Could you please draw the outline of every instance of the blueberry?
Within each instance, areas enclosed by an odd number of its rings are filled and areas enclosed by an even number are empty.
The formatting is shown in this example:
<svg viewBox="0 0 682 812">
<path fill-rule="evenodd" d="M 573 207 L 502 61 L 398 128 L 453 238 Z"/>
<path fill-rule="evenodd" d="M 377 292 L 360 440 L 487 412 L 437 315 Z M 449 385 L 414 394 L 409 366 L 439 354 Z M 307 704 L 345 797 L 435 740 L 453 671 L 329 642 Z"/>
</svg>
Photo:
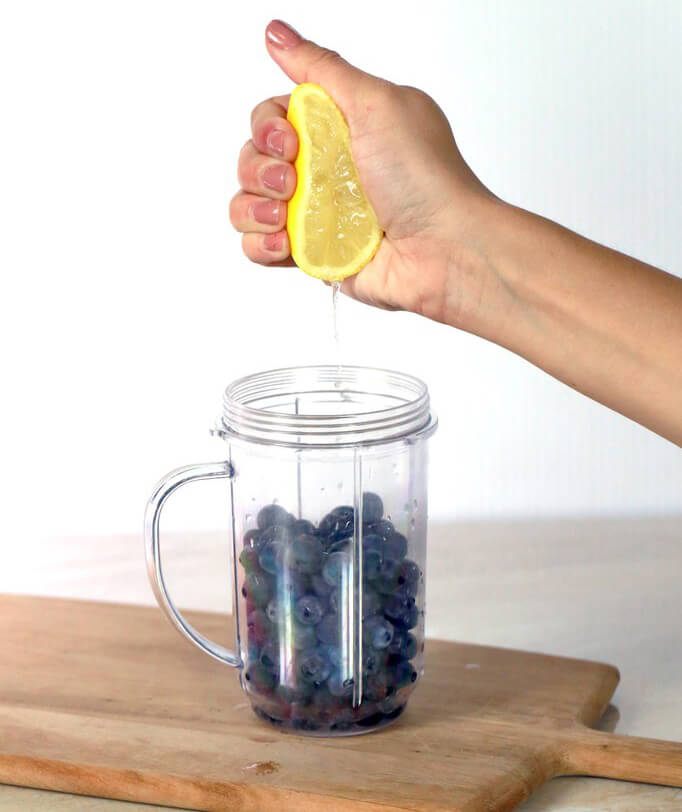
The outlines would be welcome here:
<svg viewBox="0 0 682 812">
<path fill-rule="evenodd" d="M 410 629 L 416 627 L 418 623 L 420 614 L 418 609 L 414 602 L 408 603 L 407 609 L 402 618 L 402 622 L 405 629 Z"/>
<path fill-rule="evenodd" d="M 363 622 L 363 640 L 377 650 L 385 649 L 391 642 L 394 632 L 394 627 L 387 619 L 379 615 L 374 615 Z"/>
<path fill-rule="evenodd" d="M 327 682 L 327 690 L 331 696 L 349 698 L 353 693 L 354 681 L 352 677 L 345 675 L 339 670 L 333 670 L 329 676 Z"/>
<path fill-rule="evenodd" d="M 260 645 L 253 639 L 247 637 L 247 663 L 258 661 L 260 657 Z"/>
<path fill-rule="evenodd" d="M 242 594 L 257 607 L 265 607 L 269 601 L 272 594 L 272 578 L 265 573 L 259 572 L 254 572 L 246 576 L 242 590 Z"/>
<path fill-rule="evenodd" d="M 321 621 L 324 613 L 324 608 L 320 600 L 317 596 L 311 594 L 307 594 L 299 598 L 294 607 L 294 614 L 296 618 L 301 624 L 308 625 L 316 625 Z"/>
<path fill-rule="evenodd" d="M 381 701 L 379 706 L 386 719 L 393 719 L 400 715 L 404 709 L 404 697 L 396 695 L 395 690 L 391 695 L 387 696 L 383 701 Z"/>
<path fill-rule="evenodd" d="M 382 500 L 377 494 L 370 492 L 365 492 L 362 499 L 363 505 L 363 512 L 362 514 L 364 523 L 371 523 L 379 520 L 382 518 L 384 508 Z"/>
<path fill-rule="evenodd" d="M 405 640 L 400 652 L 404 659 L 410 660 L 417 655 L 417 641 L 414 635 L 407 633 L 405 636 Z"/>
<path fill-rule="evenodd" d="M 259 542 L 259 549 L 271 542 L 277 542 L 283 544 L 287 544 L 291 538 L 290 529 L 283 525 L 272 525 L 260 531 Z"/>
<path fill-rule="evenodd" d="M 322 571 L 322 575 L 325 581 L 332 586 L 338 587 L 344 582 L 348 582 L 351 563 L 351 559 L 348 551 L 336 551 L 327 556 Z"/>
<path fill-rule="evenodd" d="M 260 651 L 259 657 L 260 663 L 265 667 L 274 673 L 279 671 L 279 667 L 280 653 L 279 646 L 272 642 L 267 642 Z"/>
<path fill-rule="evenodd" d="M 399 585 L 398 581 L 399 573 L 399 562 L 388 558 L 382 558 L 378 576 L 372 580 L 372 584 L 378 593 L 385 595 L 393 595 L 399 591 Z"/>
<path fill-rule="evenodd" d="M 304 519 L 297 519 L 292 523 L 290 529 L 293 536 L 303 535 L 316 536 L 317 534 L 317 529 L 313 523 Z"/>
<path fill-rule="evenodd" d="M 384 558 L 399 561 L 406 557 L 408 545 L 406 537 L 403 534 L 395 532 L 385 539 L 383 548 Z"/>
<path fill-rule="evenodd" d="M 291 725 L 294 730 L 312 731 L 316 731 L 320 729 L 320 725 L 312 718 L 308 714 L 307 706 L 303 708 L 304 715 L 300 715 L 292 711 L 291 720 Z"/>
<path fill-rule="evenodd" d="M 410 660 L 416 656 L 418 646 L 415 636 L 402 629 L 396 628 L 393 639 L 387 650 L 389 657 L 389 663 L 394 665 L 398 663 L 402 660 Z"/>
<path fill-rule="evenodd" d="M 277 623 L 284 615 L 282 605 L 276 598 L 272 598 L 268 603 L 265 612 L 269 620 L 273 623 Z"/>
<path fill-rule="evenodd" d="M 251 663 L 243 675 L 249 687 L 249 689 L 261 694 L 267 694 L 273 691 L 276 680 L 274 674 L 260 663 Z"/>
<path fill-rule="evenodd" d="M 295 621 L 293 624 L 293 649 L 300 650 L 308 649 L 315 646 L 317 642 L 316 626 L 302 624 Z"/>
<path fill-rule="evenodd" d="M 396 594 L 414 598 L 418 591 L 421 575 L 421 571 L 418 565 L 413 561 L 409 559 L 404 559 L 398 566 L 397 570 L 394 575 L 395 581 L 395 586 L 394 591 Z"/>
<path fill-rule="evenodd" d="M 262 531 L 259 540 L 259 562 L 261 567 L 267 572 L 275 574 L 281 569 L 284 553 L 290 540 L 290 535 L 288 529 L 281 525 L 271 525 Z"/>
<path fill-rule="evenodd" d="M 403 647 L 405 644 L 405 640 L 407 633 L 404 629 L 396 627 L 395 626 L 393 639 L 386 650 L 389 655 L 394 656 L 398 659 L 402 659 L 401 654 Z"/>
<path fill-rule="evenodd" d="M 258 550 L 261 545 L 261 529 L 250 529 L 243 535 L 243 547 Z"/>
<path fill-rule="evenodd" d="M 365 587 L 362 596 L 362 610 L 363 618 L 372 615 L 380 614 L 382 606 L 382 601 L 379 595 L 369 587 Z M 329 596 L 329 610 L 334 613 L 338 613 L 341 605 L 341 598 L 340 589 L 334 589 Z"/>
<path fill-rule="evenodd" d="M 265 613 L 261 610 L 255 609 L 248 614 L 247 619 L 247 629 L 249 644 L 253 644 L 259 646 L 263 646 L 268 640 L 272 627 Z"/>
<path fill-rule="evenodd" d="M 262 508 L 257 515 L 257 522 L 258 528 L 263 529 L 273 525 L 281 525 L 285 526 L 293 524 L 294 518 L 284 508 L 276 504 L 271 504 Z"/>
<path fill-rule="evenodd" d="M 392 668 L 392 679 L 396 690 L 399 690 L 409 684 L 416 682 L 418 675 L 416 671 L 410 663 L 403 660 Z"/>
<path fill-rule="evenodd" d="M 317 537 L 309 535 L 301 535 L 294 538 L 287 549 L 285 557 L 286 565 L 291 568 L 304 574 L 310 574 L 318 572 L 321 568 L 323 556 L 323 549 L 321 544 Z"/>
<path fill-rule="evenodd" d="M 386 650 L 379 651 L 370 647 L 369 649 L 363 652 L 363 660 L 362 669 L 364 674 L 367 675 L 376 674 L 381 672 L 385 669 L 387 662 L 387 657 Z"/>
<path fill-rule="evenodd" d="M 282 568 L 277 574 L 276 584 L 278 597 L 285 603 L 297 599 L 310 590 L 310 582 L 308 577 L 297 571 Z"/>
<path fill-rule="evenodd" d="M 365 587 L 362 598 L 363 606 L 362 615 L 363 613 L 363 619 L 372 615 L 380 614 L 382 607 L 382 600 L 378 593 L 369 587 Z"/>
<path fill-rule="evenodd" d="M 321 536 L 325 537 L 329 543 L 354 535 L 354 509 L 350 506 L 340 506 L 335 508 L 321 520 L 318 530 Z"/>
<path fill-rule="evenodd" d="M 322 648 L 318 646 L 314 648 L 303 650 L 297 659 L 297 673 L 301 680 L 307 683 L 313 684 L 316 688 L 321 686 L 327 679 L 331 672 L 331 665 Z"/>
<path fill-rule="evenodd" d="M 394 525 L 388 520 L 383 519 L 378 521 L 369 523 L 366 528 L 366 532 L 378 535 L 382 540 L 391 536 L 395 531 Z"/>
<path fill-rule="evenodd" d="M 319 624 L 315 627 L 318 639 L 323 643 L 328 645 L 337 646 L 340 638 L 340 623 L 339 618 L 336 614 L 330 613 L 325 616 Z"/>
<path fill-rule="evenodd" d="M 371 533 L 363 536 L 363 577 L 367 580 L 374 580 L 379 576 L 383 559 L 382 540 L 380 536 Z"/>
<path fill-rule="evenodd" d="M 389 683 L 385 673 L 369 674 L 364 680 L 363 685 L 363 697 L 371 702 L 375 702 L 383 700 L 387 695 L 389 688 Z"/>
<path fill-rule="evenodd" d="M 325 655 L 334 669 L 340 669 L 342 661 L 341 653 L 338 647 L 333 645 L 327 645 L 323 644 L 319 647 L 324 651 Z"/>
<path fill-rule="evenodd" d="M 331 543 L 326 547 L 326 552 L 328 556 L 336 552 L 345 552 L 350 556 L 352 552 L 351 545 L 352 537 L 348 537 Z"/>
<path fill-rule="evenodd" d="M 260 549 L 258 560 L 262 569 L 271 574 L 277 574 L 281 569 L 283 557 L 285 549 L 284 545 L 280 542 L 276 541 L 270 541 Z"/>
<path fill-rule="evenodd" d="M 259 569 L 258 552 L 256 549 L 249 547 L 244 547 L 239 556 L 239 561 L 242 567 L 247 574 L 258 571 Z"/>
<path fill-rule="evenodd" d="M 316 573 L 311 576 L 311 586 L 314 593 L 319 597 L 325 598 L 329 596 L 335 587 L 327 583 L 321 574 Z"/>
<path fill-rule="evenodd" d="M 417 625 L 419 617 L 419 612 L 413 598 L 403 598 L 399 596 L 389 596 L 384 603 L 384 616 L 395 626 L 401 629 L 406 630 L 412 628 Z"/>
<path fill-rule="evenodd" d="M 400 577 L 405 583 L 418 584 L 421 576 L 421 571 L 418 565 L 413 561 L 409 559 L 405 559 L 400 566 Z"/>
</svg>

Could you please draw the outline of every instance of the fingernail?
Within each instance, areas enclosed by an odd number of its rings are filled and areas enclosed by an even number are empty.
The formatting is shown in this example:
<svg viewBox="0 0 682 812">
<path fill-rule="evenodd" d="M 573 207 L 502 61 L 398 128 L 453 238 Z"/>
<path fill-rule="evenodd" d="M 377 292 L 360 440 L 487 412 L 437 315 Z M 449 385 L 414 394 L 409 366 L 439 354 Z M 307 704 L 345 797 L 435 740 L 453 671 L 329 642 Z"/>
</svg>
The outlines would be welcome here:
<svg viewBox="0 0 682 812">
<path fill-rule="evenodd" d="M 275 129 L 269 133 L 266 139 L 266 144 L 269 149 L 279 155 L 283 155 L 284 151 L 284 143 L 285 135 L 284 131 Z"/>
<path fill-rule="evenodd" d="M 285 165 L 279 164 L 274 164 L 267 167 L 263 173 L 262 180 L 265 187 L 274 191 L 280 192 L 284 192 L 286 179 L 286 174 L 289 168 Z"/>
<path fill-rule="evenodd" d="M 265 248 L 270 251 L 281 251 L 283 247 L 283 241 L 284 237 L 283 232 L 275 232 L 277 233 L 265 234 L 263 240 Z"/>
<path fill-rule="evenodd" d="M 266 37 L 269 42 L 276 47 L 287 50 L 295 47 L 303 40 L 297 31 L 287 24 L 280 20 L 272 20 L 269 24 L 266 30 Z"/>
<path fill-rule="evenodd" d="M 253 206 L 253 214 L 254 218 L 258 223 L 270 225 L 276 225 L 279 221 L 279 212 L 280 206 L 279 201 L 268 201 L 260 201 Z"/>
</svg>

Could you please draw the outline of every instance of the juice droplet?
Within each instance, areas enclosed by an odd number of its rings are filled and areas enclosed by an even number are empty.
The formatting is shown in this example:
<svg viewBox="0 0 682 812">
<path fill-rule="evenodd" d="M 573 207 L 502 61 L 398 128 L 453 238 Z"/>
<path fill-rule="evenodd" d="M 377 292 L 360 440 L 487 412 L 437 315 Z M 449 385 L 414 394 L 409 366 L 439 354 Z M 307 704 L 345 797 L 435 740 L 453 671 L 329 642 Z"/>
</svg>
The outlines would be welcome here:
<svg viewBox="0 0 682 812">
<path fill-rule="evenodd" d="M 338 322 L 337 315 L 338 299 L 340 288 L 340 282 L 333 282 L 331 286 L 332 288 L 332 299 L 333 321 L 333 330 L 334 340 L 338 349 L 339 343 Z"/>
</svg>

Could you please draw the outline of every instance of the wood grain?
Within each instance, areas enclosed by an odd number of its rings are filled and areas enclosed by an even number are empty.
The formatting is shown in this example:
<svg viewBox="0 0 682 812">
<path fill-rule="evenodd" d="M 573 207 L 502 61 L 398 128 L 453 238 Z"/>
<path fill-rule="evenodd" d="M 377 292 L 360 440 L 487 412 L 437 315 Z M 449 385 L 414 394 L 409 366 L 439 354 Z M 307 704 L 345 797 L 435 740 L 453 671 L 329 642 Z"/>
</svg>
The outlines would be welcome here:
<svg viewBox="0 0 682 812">
<path fill-rule="evenodd" d="M 0 675 L 0 782 L 204 810 L 359 810 L 369 812 L 403 809 L 474 812 L 512 809 L 552 776 L 581 773 L 682 786 L 682 745 L 619 736 L 588 730 L 601 716 L 618 682 L 618 671 L 609 665 L 489 647 L 428 641 L 426 675 L 400 721 L 384 731 L 354 738 L 316 739 L 281 734 L 259 722 L 251 712 L 234 673 L 184 644 L 157 609 L 54 599 L 0 596 L 0 623 L 5 655 Z M 230 617 L 194 612 L 193 623 L 216 639 L 232 640 Z"/>
</svg>

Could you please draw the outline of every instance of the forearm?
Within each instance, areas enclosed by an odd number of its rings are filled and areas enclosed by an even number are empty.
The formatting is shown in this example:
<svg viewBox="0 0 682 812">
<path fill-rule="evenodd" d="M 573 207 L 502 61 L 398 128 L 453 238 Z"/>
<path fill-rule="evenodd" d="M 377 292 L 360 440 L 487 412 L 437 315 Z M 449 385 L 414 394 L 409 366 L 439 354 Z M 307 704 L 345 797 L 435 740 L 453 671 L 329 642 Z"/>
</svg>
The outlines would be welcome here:
<svg viewBox="0 0 682 812">
<path fill-rule="evenodd" d="M 477 251 L 483 263 L 480 318 L 472 317 L 465 327 L 517 353 L 575 389 L 625 415 L 682 446 L 682 281 L 678 278 L 584 238 L 552 222 L 504 203 L 491 203 L 486 231 L 481 237 Z"/>
</svg>

